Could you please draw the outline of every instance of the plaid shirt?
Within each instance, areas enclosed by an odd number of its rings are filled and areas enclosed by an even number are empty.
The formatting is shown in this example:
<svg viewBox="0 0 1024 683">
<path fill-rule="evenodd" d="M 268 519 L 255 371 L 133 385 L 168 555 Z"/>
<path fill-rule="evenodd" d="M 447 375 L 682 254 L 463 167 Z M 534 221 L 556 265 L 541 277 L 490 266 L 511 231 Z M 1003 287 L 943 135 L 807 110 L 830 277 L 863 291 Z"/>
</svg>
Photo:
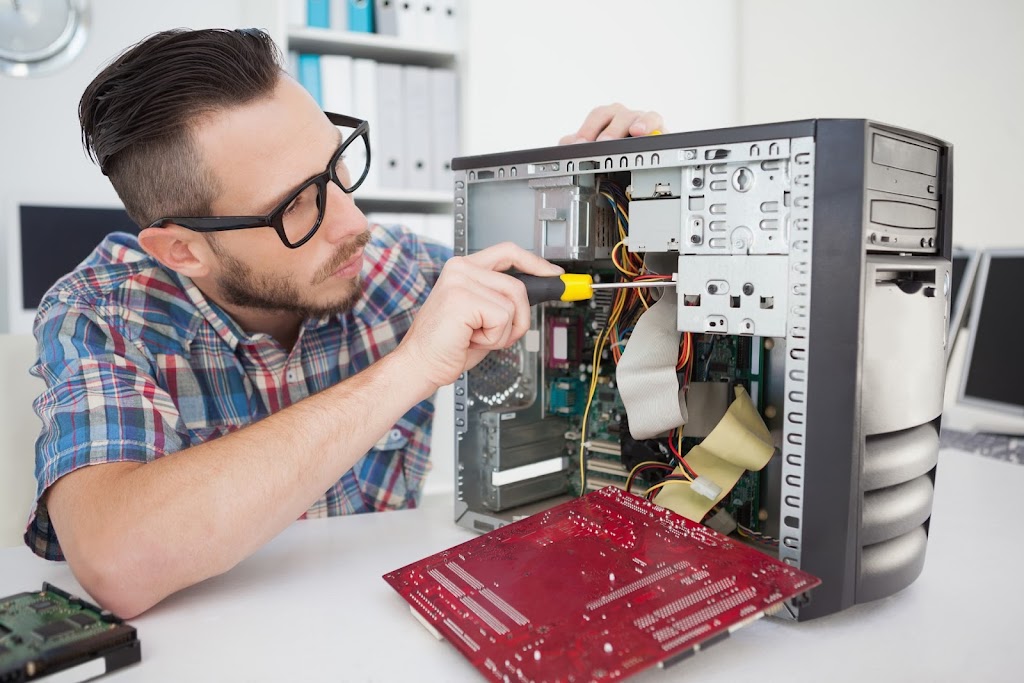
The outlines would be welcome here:
<svg viewBox="0 0 1024 683">
<path fill-rule="evenodd" d="M 46 381 L 47 389 L 34 403 L 44 426 L 36 447 L 37 500 L 24 539 L 36 554 L 54 560 L 64 559 L 41 496 L 58 478 L 83 466 L 111 462 L 149 462 L 241 428 L 358 373 L 394 349 L 406 333 L 451 252 L 444 247 L 421 239 L 404 229 L 376 227 L 365 250 L 363 295 L 351 311 L 330 317 L 306 319 L 290 354 L 266 334 L 248 335 L 188 279 L 166 269 L 141 250 L 135 236 L 117 232 L 107 237 L 73 273 L 60 280 L 43 298 L 34 324 L 41 355 L 32 372 Z M 416 506 L 428 464 L 433 402 L 428 399 L 411 408 L 388 433 L 305 513 L 308 518 Z"/>
</svg>

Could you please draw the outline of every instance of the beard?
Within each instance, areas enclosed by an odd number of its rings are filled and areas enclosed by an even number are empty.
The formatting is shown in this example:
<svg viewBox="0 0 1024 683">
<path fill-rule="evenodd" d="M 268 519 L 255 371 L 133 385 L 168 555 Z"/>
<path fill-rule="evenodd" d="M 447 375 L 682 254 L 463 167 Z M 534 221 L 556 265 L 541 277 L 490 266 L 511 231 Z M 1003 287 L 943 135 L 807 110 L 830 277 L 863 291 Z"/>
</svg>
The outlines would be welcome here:
<svg viewBox="0 0 1024 683">
<path fill-rule="evenodd" d="M 330 316 L 349 311 L 359 299 L 362 293 L 358 277 L 352 279 L 350 290 L 333 302 L 319 303 L 306 300 L 293 278 L 286 275 L 274 275 L 254 272 L 249 266 L 221 249 L 214 240 L 210 242 L 224 265 L 222 274 L 217 278 L 217 285 L 228 304 L 242 307 L 291 313 L 303 319 Z M 310 284 L 311 289 L 323 283 L 370 241 L 370 231 L 364 231 L 352 241 L 338 248 L 334 255 L 317 270 Z"/>
</svg>

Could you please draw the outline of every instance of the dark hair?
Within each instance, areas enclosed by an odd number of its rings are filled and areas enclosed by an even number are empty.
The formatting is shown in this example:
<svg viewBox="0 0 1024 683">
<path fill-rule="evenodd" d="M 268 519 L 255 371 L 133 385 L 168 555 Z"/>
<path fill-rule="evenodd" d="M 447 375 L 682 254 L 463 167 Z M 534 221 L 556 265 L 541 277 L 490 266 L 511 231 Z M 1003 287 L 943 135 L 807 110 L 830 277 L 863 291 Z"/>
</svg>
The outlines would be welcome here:
<svg viewBox="0 0 1024 683">
<path fill-rule="evenodd" d="M 222 29 L 191 30 L 177 29 L 156 33 L 128 49 L 100 72 L 84 91 L 78 108 L 85 150 L 110 180 L 133 220 L 143 229 L 164 215 L 207 216 L 218 189 L 192 137 L 192 127 L 199 117 L 251 102 L 272 92 L 281 73 L 280 52 L 270 36 L 257 29 L 226 30 Z"/>
</svg>

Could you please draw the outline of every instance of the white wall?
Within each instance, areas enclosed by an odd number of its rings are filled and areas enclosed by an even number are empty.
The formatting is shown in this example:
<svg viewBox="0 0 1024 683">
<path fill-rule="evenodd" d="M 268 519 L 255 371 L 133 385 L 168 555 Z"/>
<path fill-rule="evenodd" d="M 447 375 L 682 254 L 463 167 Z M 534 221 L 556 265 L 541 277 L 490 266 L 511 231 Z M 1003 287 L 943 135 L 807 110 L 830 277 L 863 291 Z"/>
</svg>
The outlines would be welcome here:
<svg viewBox="0 0 1024 683">
<path fill-rule="evenodd" d="M 669 132 L 734 125 L 736 118 L 736 1 L 648 0 L 625 2 L 618 0 L 475 0 L 466 3 L 463 140 L 465 154 L 478 154 L 556 144 L 561 135 L 575 132 L 593 106 L 619 101 L 632 108 L 659 111 L 664 115 Z"/>
<path fill-rule="evenodd" d="M 954 144 L 954 242 L 970 246 L 1024 246 L 1024 227 L 1018 202 L 1024 177 L 1016 157 L 1024 141 L 1024 4 L 1014 0 L 860 0 L 853 2 L 810 0 L 739 0 L 739 116 L 742 124 L 813 117 L 865 117 L 931 134 Z"/>
</svg>

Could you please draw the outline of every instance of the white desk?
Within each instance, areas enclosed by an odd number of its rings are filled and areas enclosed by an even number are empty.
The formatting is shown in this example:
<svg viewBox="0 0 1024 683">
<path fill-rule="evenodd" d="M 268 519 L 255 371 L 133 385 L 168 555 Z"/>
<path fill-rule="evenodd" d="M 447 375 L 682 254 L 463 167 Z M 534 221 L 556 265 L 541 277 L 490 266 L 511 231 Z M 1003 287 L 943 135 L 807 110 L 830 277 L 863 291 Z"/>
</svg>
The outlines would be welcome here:
<svg viewBox="0 0 1024 683">
<path fill-rule="evenodd" d="M 405 602 L 381 578 L 382 574 L 473 537 L 452 523 L 449 496 L 430 496 L 418 510 L 299 522 L 230 572 L 179 593 L 133 621 L 142 643 L 142 663 L 102 680 L 121 681 L 229 681 L 312 680 L 349 681 L 470 681 L 483 679 L 450 644 L 436 641 L 410 614 Z M 1020 585 L 1024 564 L 1019 523 L 1024 487 L 1024 467 L 949 450 L 941 454 L 928 557 L 922 576 L 896 596 L 801 625 L 767 618 L 740 630 L 729 639 L 667 671 L 652 669 L 634 679 L 649 683 L 680 680 L 731 683 L 754 680 L 822 682 L 827 681 L 1022 681 L 1024 592 Z M 82 592 L 65 565 L 42 561 L 23 548 L 0 549 L 0 595 L 35 589 L 45 580 L 72 592 Z"/>
</svg>

